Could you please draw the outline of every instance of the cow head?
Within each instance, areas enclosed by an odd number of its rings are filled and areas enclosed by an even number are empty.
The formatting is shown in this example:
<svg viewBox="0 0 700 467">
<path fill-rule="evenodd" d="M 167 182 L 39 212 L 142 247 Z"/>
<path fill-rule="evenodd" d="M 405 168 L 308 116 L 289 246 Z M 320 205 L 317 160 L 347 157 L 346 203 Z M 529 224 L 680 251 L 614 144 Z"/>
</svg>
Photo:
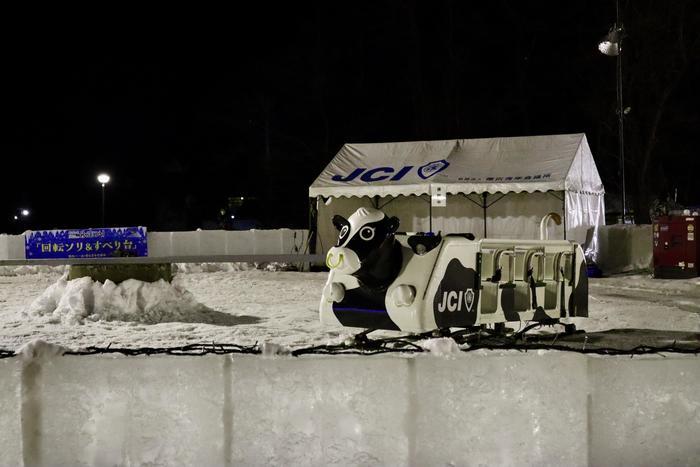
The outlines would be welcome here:
<svg viewBox="0 0 700 467">
<path fill-rule="evenodd" d="M 327 254 L 326 263 L 329 268 L 345 274 L 355 275 L 361 282 L 372 287 L 381 286 L 396 277 L 401 265 L 401 250 L 394 237 L 400 221 L 395 217 L 389 217 L 381 211 L 371 208 L 360 208 L 347 219 L 337 215 L 333 217 L 333 222 L 339 233 L 337 244 Z"/>
</svg>

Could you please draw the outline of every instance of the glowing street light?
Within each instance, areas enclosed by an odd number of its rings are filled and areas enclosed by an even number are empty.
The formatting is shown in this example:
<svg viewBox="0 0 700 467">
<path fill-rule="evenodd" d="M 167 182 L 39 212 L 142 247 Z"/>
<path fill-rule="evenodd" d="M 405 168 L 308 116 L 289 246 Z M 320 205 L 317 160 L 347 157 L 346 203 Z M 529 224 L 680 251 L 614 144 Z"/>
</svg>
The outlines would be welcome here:
<svg viewBox="0 0 700 467">
<path fill-rule="evenodd" d="M 110 177 L 107 173 L 102 173 L 97 176 L 97 181 L 101 184 L 102 190 L 102 227 L 105 227 L 105 188 L 106 184 L 110 182 Z"/>
<path fill-rule="evenodd" d="M 30 213 L 29 209 L 25 208 L 17 208 L 14 215 L 13 216 L 13 220 L 18 221 L 22 220 L 30 215 Z"/>
</svg>

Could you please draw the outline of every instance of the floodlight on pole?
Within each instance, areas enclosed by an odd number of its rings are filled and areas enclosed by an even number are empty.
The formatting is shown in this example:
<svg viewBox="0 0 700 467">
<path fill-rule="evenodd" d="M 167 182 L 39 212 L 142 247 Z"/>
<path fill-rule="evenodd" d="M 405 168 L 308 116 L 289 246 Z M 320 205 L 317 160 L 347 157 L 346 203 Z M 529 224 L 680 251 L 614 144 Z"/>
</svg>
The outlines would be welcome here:
<svg viewBox="0 0 700 467">
<path fill-rule="evenodd" d="M 626 223 L 626 197 L 624 143 L 624 115 L 628 113 L 630 109 L 624 109 L 623 105 L 622 78 L 622 41 L 624 37 L 624 29 L 620 17 L 620 13 L 619 0 L 616 0 L 616 21 L 607 34 L 598 44 L 598 50 L 605 55 L 616 57 L 617 64 L 616 77 L 617 112 L 618 118 L 618 128 L 619 160 L 622 191 L 622 222 Z"/>
<path fill-rule="evenodd" d="M 29 216 L 30 212 L 28 209 L 21 209 L 20 214 L 24 217 L 25 217 Z"/>
<path fill-rule="evenodd" d="M 102 190 L 102 227 L 105 227 L 105 188 L 106 184 L 110 182 L 110 177 L 107 173 L 102 173 L 97 176 L 97 181 L 101 184 Z"/>
<path fill-rule="evenodd" d="M 604 54 L 610 56 L 619 56 L 621 52 L 621 46 L 623 29 L 616 24 L 615 23 L 606 36 L 599 42 L 598 47 L 599 51 Z"/>
</svg>

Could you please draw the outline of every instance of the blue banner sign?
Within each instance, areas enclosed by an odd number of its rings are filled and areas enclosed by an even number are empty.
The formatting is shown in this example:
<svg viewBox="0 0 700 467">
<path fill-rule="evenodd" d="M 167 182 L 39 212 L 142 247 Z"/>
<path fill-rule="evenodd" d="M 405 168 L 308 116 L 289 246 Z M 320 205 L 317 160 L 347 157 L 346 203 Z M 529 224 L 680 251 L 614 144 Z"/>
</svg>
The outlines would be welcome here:
<svg viewBox="0 0 700 467">
<path fill-rule="evenodd" d="M 101 228 L 37 231 L 28 232 L 25 237 L 26 259 L 90 258 L 129 257 L 141 257 L 148 256 L 146 227 L 121 227 L 117 228 Z"/>
</svg>

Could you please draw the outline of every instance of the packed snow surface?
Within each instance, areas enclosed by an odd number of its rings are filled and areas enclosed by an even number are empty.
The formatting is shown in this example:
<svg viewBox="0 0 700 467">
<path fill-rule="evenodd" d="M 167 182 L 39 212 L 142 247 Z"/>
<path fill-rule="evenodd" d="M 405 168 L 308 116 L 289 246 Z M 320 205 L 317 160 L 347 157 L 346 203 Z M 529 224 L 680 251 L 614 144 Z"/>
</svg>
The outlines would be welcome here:
<svg viewBox="0 0 700 467">
<path fill-rule="evenodd" d="M 130 280 L 118 285 L 110 282 L 103 284 L 85 278 L 67 281 L 64 268 L 0 268 L 0 348 L 16 350 L 28 342 L 38 339 L 75 349 L 90 346 L 135 347 L 166 347 L 197 343 L 266 344 L 270 356 L 279 353 L 282 349 L 341 342 L 358 330 L 347 328 L 321 326 L 318 319 L 318 304 L 327 274 L 284 271 L 274 265 L 262 268 L 245 265 L 224 264 L 220 265 L 180 265 L 173 283 L 146 283 Z M 627 275 L 591 280 L 589 292 L 590 318 L 573 319 L 579 328 L 591 332 L 619 328 L 641 328 L 700 332 L 700 278 L 681 280 L 654 279 L 646 275 Z M 425 342 L 426 348 L 438 355 L 449 355 L 455 350 L 444 341 Z"/>
</svg>

